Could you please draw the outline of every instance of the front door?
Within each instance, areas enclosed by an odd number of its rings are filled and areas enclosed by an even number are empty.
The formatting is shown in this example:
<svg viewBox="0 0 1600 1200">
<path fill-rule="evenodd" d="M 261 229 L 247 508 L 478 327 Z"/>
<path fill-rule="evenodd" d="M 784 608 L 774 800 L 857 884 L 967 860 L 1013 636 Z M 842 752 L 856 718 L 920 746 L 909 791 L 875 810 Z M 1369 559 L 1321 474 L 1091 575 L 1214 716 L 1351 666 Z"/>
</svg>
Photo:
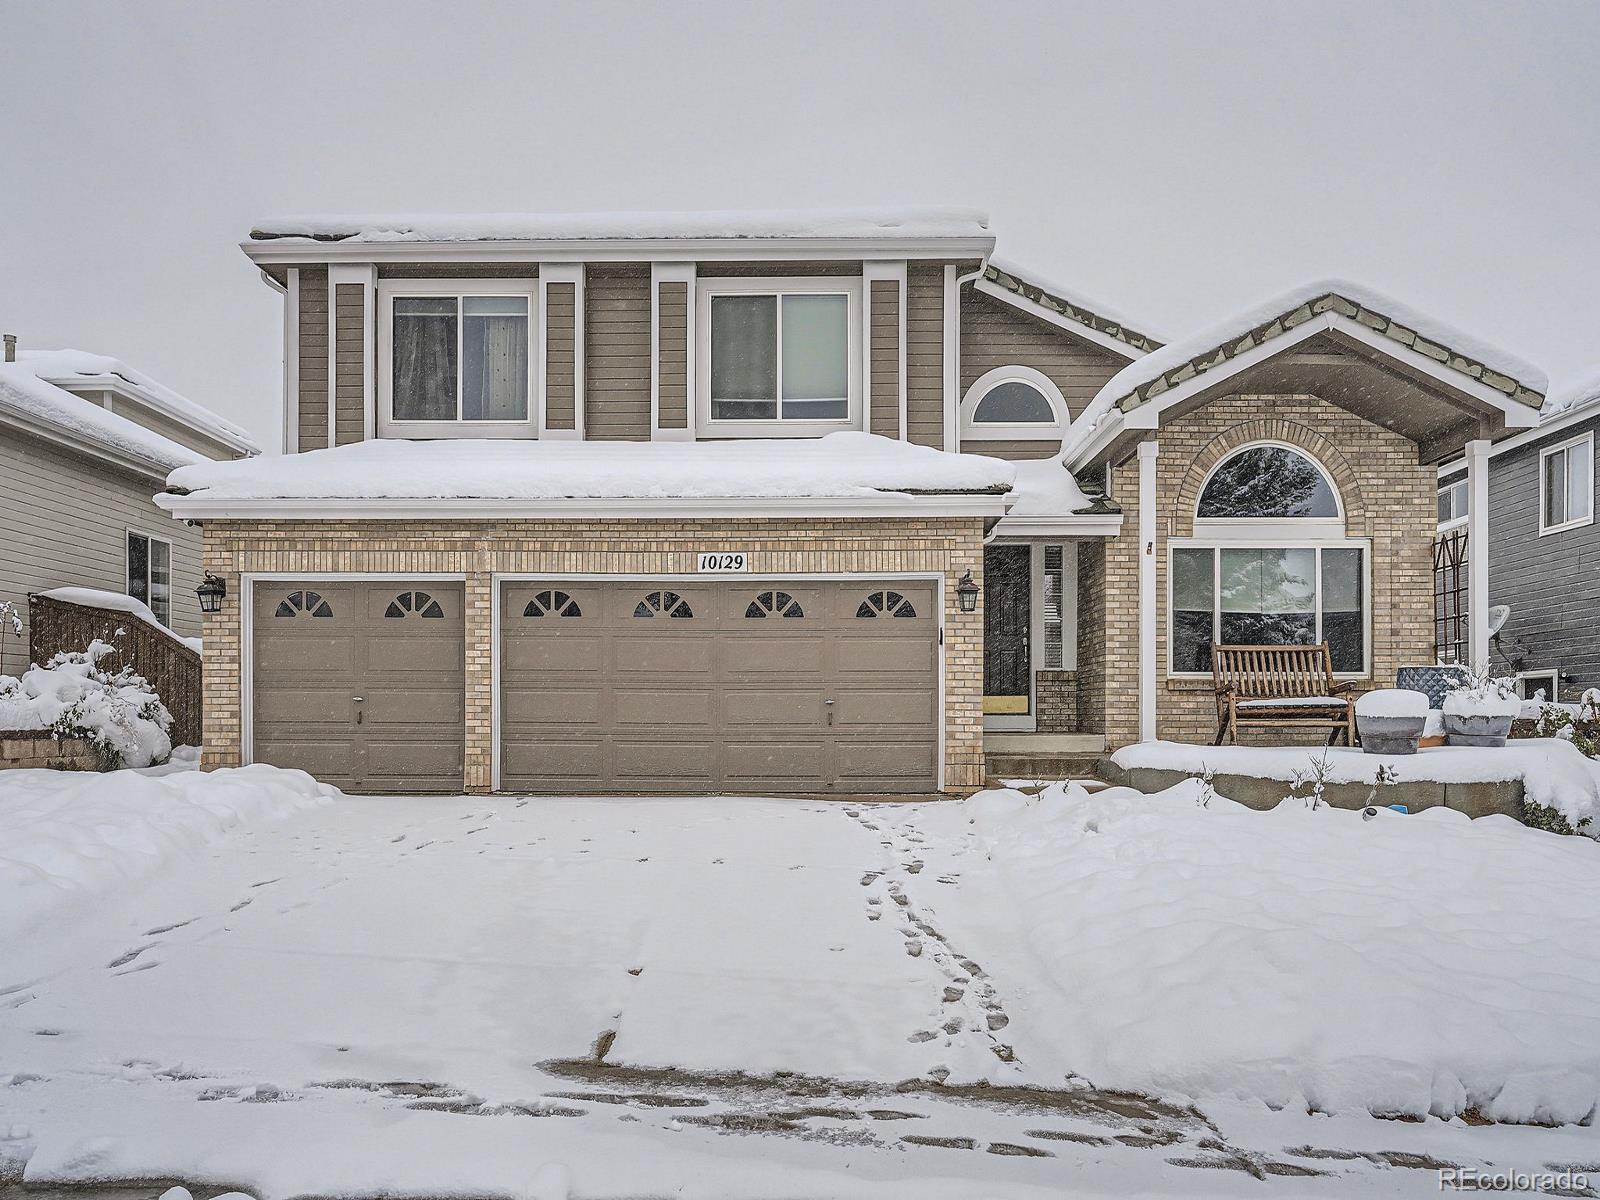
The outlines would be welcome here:
<svg viewBox="0 0 1600 1200">
<path fill-rule="evenodd" d="M 984 573 L 985 577 L 984 610 L 985 639 L 983 712 L 994 715 L 1026 715 L 1030 710 L 1031 548 L 1027 545 L 994 545 L 985 548 Z"/>
</svg>

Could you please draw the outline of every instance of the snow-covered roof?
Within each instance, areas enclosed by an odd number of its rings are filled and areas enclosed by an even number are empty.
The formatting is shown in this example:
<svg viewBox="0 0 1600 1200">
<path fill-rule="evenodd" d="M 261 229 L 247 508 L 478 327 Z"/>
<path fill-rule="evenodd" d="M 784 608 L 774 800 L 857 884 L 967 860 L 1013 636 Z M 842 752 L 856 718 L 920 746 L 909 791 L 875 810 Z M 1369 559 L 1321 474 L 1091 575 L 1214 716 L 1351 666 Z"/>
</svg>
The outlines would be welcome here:
<svg viewBox="0 0 1600 1200">
<path fill-rule="evenodd" d="M 246 453 L 259 453 L 259 448 L 247 431 L 116 358 L 72 349 L 55 350 L 22 350 L 16 361 L 42 380 L 70 389 L 108 388 L 131 395 L 149 407 L 189 427 Z"/>
<path fill-rule="evenodd" d="M 1547 419 L 1558 416 L 1562 416 L 1600 401 L 1600 366 L 1595 366 L 1551 389 L 1542 411 L 1543 417 Z"/>
<path fill-rule="evenodd" d="M 1033 270 L 1020 268 L 997 256 L 990 256 L 984 274 L 985 280 L 1079 324 L 1116 340 L 1143 354 L 1159 349 L 1164 340 L 1140 331 L 1143 321 L 1136 322 L 1107 306 L 1042 278 Z"/>
<path fill-rule="evenodd" d="M 978 495 L 997 507 L 1014 479 L 1014 464 L 993 458 L 947 452 L 860 432 L 838 432 L 819 439 L 676 442 L 614 442 L 459 440 L 429 441 L 373 440 L 289 456 L 199 463 L 173 471 L 168 488 L 189 495 L 160 497 L 163 506 L 186 515 L 243 501 L 381 502 L 426 500 L 448 511 L 464 502 L 505 501 L 554 506 L 572 500 L 576 511 L 600 511 L 606 502 L 626 501 L 671 508 L 675 502 L 718 501 L 745 502 L 774 501 L 875 500 L 887 496 Z"/>
<path fill-rule="evenodd" d="M 201 454 L 40 377 L 27 360 L 0 364 L 0 415 L 6 415 L 49 436 L 68 441 L 157 474 L 206 460 Z"/>
<path fill-rule="evenodd" d="M 864 208 L 680 212 L 495 213 L 461 214 L 295 214 L 259 221 L 251 230 L 252 241 L 296 238 L 360 243 L 494 241 L 768 239 L 796 238 L 885 240 L 940 238 L 980 238 L 988 236 L 988 216 L 979 210 L 950 207 L 914 207 L 897 209 Z"/>
</svg>

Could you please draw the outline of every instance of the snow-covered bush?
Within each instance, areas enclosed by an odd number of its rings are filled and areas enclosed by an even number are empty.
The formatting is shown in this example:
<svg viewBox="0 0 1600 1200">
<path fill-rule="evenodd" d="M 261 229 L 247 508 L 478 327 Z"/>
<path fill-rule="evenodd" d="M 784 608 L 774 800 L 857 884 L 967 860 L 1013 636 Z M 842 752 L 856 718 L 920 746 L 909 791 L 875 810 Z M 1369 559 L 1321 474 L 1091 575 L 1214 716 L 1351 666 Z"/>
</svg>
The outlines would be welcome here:
<svg viewBox="0 0 1600 1200">
<path fill-rule="evenodd" d="M 0 671 L 3 671 L 4 663 L 5 637 L 9 635 L 20 640 L 23 633 L 23 624 L 20 612 L 16 605 L 9 601 L 0 601 Z"/>
<path fill-rule="evenodd" d="M 1446 715 L 1496 717 L 1515 717 L 1520 713 L 1522 702 L 1516 691 L 1516 680 L 1511 677 L 1494 677 L 1482 672 L 1468 682 L 1451 690 L 1445 698 L 1443 710 Z"/>
<path fill-rule="evenodd" d="M 172 750 L 169 734 L 172 717 L 148 681 L 125 665 L 113 671 L 102 668 L 101 661 L 116 652 L 114 647 L 96 638 L 85 652 L 60 653 L 43 666 L 33 665 L 19 678 L 0 675 L 0 730 L 47 730 L 59 737 L 81 737 L 92 741 L 105 757 L 106 765 L 141 767 L 165 760 Z"/>
</svg>

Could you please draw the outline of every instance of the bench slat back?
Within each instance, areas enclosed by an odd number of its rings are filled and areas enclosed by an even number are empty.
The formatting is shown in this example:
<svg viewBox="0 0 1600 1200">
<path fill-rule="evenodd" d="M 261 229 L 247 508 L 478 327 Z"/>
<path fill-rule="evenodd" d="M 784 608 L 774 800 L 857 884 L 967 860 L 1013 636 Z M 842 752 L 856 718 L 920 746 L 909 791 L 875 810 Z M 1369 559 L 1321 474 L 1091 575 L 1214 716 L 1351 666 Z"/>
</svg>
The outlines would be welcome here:
<svg viewBox="0 0 1600 1200">
<path fill-rule="evenodd" d="M 1273 699 L 1329 695 L 1334 683 L 1328 644 L 1324 642 L 1314 645 L 1212 645 L 1213 680 L 1219 691 L 1230 685 L 1242 699 Z"/>
</svg>

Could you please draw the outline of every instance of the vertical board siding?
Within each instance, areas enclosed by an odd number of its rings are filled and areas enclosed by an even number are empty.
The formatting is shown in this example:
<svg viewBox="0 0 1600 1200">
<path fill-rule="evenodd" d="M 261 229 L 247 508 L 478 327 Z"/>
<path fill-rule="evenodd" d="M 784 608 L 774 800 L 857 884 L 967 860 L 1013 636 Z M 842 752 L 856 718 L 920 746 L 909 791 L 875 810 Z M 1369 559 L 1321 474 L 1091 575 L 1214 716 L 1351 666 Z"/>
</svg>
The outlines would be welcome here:
<svg viewBox="0 0 1600 1200">
<path fill-rule="evenodd" d="M 647 266 L 590 267 L 585 287 L 585 437 L 594 440 L 648 440 L 650 436 L 651 319 L 650 276 Z"/>
<path fill-rule="evenodd" d="M 300 303 L 298 330 L 299 411 L 297 415 L 298 445 L 301 451 L 327 447 L 328 421 L 328 322 L 327 270 L 320 268 L 302 268 L 299 293 Z"/>
<path fill-rule="evenodd" d="M 943 347 L 944 268 L 942 264 L 913 263 L 908 266 L 906 304 L 907 440 L 919 444 L 944 449 Z"/>
<path fill-rule="evenodd" d="M 1489 459 L 1489 604 L 1510 606 L 1511 612 L 1491 656 L 1494 672 L 1558 670 L 1571 676 L 1560 680 L 1560 700 L 1577 700 L 1586 688 L 1600 686 L 1600 636 L 1594 631 L 1595 581 L 1600 578 L 1600 523 L 1540 536 L 1540 451 L 1600 429 L 1598 416 Z"/>
<path fill-rule="evenodd" d="M 0 439 L 0 507 L 7 516 L 0 528 L 0 599 L 15 603 L 26 621 L 26 594 L 70 585 L 126 594 L 126 533 L 129 528 L 172 542 L 172 620 L 177 633 L 199 635 L 200 618 L 194 590 L 200 581 L 200 530 L 175 520 L 155 506 L 151 497 L 163 488 L 159 481 L 113 470 L 9 430 Z M 27 629 L 22 640 L 0 633 L 4 649 L 4 673 L 16 675 L 27 644 Z"/>
<path fill-rule="evenodd" d="M 576 387 L 575 364 L 575 284 L 568 282 L 548 282 L 545 286 L 545 364 L 546 376 L 545 399 L 546 405 L 545 424 L 548 429 L 571 430 L 576 427 L 575 403 Z"/>
<path fill-rule="evenodd" d="M 682 281 L 663 281 L 658 286 L 658 424 L 662 429 L 683 429 L 688 427 L 689 382 L 688 377 L 688 319 L 689 285 Z"/>
<path fill-rule="evenodd" d="M 874 280 L 870 282 L 871 300 L 868 380 L 870 413 L 869 432 L 892 438 L 900 437 L 899 336 L 900 304 L 900 286 L 895 280 Z"/>
<path fill-rule="evenodd" d="M 1035 368 L 1050 378 L 1060 389 L 1073 417 L 1077 416 L 1101 388 L 1129 361 L 1032 316 L 964 285 L 961 298 L 961 357 L 960 388 L 963 397 L 979 377 L 998 366 L 1019 365 Z"/>
<path fill-rule="evenodd" d="M 364 395 L 365 349 L 368 332 L 364 326 L 364 285 L 339 283 L 335 286 L 336 330 L 335 433 L 337 446 L 363 440 L 365 435 L 365 400 Z"/>
</svg>

